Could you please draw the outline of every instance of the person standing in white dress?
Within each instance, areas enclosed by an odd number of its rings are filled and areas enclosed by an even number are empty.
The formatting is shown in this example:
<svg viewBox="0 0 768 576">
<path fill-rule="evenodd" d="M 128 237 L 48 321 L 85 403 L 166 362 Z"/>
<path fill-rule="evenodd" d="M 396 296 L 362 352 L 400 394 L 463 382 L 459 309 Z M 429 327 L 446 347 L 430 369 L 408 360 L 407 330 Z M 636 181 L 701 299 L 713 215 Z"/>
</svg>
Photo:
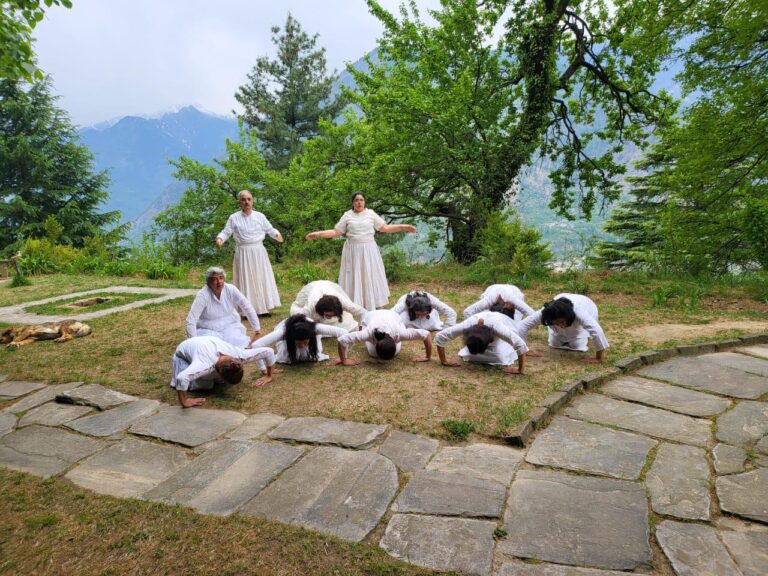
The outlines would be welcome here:
<svg viewBox="0 0 768 576">
<path fill-rule="evenodd" d="M 529 316 L 519 323 L 518 330 L 520 337 L 527 341 L 528 333 L 531 329 L 539 325 L 545 325 L 548 329 L 548 343 L 550 347 L 555 348 L 584 352 L 588 351 L 588 340 L 590 336 L 596 351 L 595 357 L 583 359 L 588 363 L 598 363 L 603 361 L 605 350 L 609 345 L 603 330 L 598 321 L 598 310 L 596 304 L 585 295 L 563 293 L 558 295 L 551 301 L 546 303 L 542 309 Z M 539 356 L 539 353 L 531 353 L 530 356 Z"/>
<path fill-rule="evenodd" d="M 338 338 L 338 359 L 331 361 L 331 365 L 341 364 L 347 366 L 355 365 L 359 362 L 347 358 L 348 347 L 357 342 L 365 342 L 369 356 L 383 360 L 390 360 L 401 350 L 401 341 L 410 340 L 423 340 L 425 348 L 425 356 L 417 359 L 417 363 L 431 360 L 432 342 L 431 333 L 426 330 L 405 327 L 398 314 L 390 310 L 374 310 L 366 313 L 362 320 L 360 330 L 349 332 Z"/>
<path fill-rule="evenodd" d="M 258 336 L 260 332 L 260 324 L 257 313 L 251 304 L 239 290 L 234 286 L 225 282 L 225 271 L 218 267 L 210 267 L 206 272 L 206 286 L 199 291 L 194 300 L 186 320 L 186 330 L 188 338 L 205 335 L 212 336 L 217 336 L 226 342 L 238 347 L 248 347 Z M 242 323 L 239 310 L 246 316 L 253 330 L 253 337 L 249 338 L 246 330 Z"/>
<path fill-rule="evenodd" d="M 529 351 L 525 341 L 516 333 L 515 321 L 510 317 L 511 309 L 504 312 L 481 311 L 460 323 L 439 332 L 434 339 L 441 365 L 458 367 L 459 363 L 446 360 L 445 347 L 448 342 L 456 337 L 463 336 L 465 346 L 457 353 L 464 361 L 505 366 L 504 372 L 523 375 L 525 356 Z M 517 366 L 512 366 L 517 360 Z"/>
<path fill-rule="evenodd" d="M 215 246 L 219 249 L 232 234 L 236 243 L 236 248 L 233 263 L 233 283 L 249 300 L 258 314 L 267 314 L 270 309 L 280 306 L 280 299 L 270 261 L 262 242 L 267 234 L 280 243 L 284 242 L 283 238 L 262 213 L 253 210 L 253 198 L 249 191 L 243 190 L 237 193 L 241 211 L 233 214 L 229 217 L 223 230 L 216 236 Z"/>
<path fill-rule="evenodd" d="M 481 311 L 488 310 L 495 304 L 499 304 L 506 308 L 515 308 L 514 320 L 517 322 L 534 313 L 534 311 L 525 301 L 524 295 L 518 287 L 510 284 L 495 284 L 490 286 L 484 291 L 479 300 L 465 309 L 463 313 L 464 318 L 466 319 Z"/>
<path fill-rule="evenodd" d="M 252 344 L 256 347 L 264 347 L 275 346 L 277 363 L 289 364 L 300 362 L 316 362 L 328 360 L 329 356 L 323 352 L 321 337 L 333 337 L 338 338 L 349 332 L 345 328 L 318 323 L 302 314 L 296 314 L 279 323 L 271 333 L 259 339 Z"/>
<path fill-rule="evenodd" d="M 392 310 L 398 314 L 406 327 L 423 329 L 431 331 L 438 331 L 456 324 L 457 315 L 454 310 L 431 293 L 424 291 L 412 291 L 400 297 L 400 298 Z M 445 323 L 443 324 L 440 313 L 445 316 Z"/>
<path fill-rule="evenodd" d="M 365 207 L 365 196 L 359 191 L 352 196 L 352 209 L 344 213 L 334 229 L 311 232 L 305 236 L 307 240 L 345 236 L 346 240 L 343 248 L 338 283 L 353 301 L 367 310 L 374 310 L 386 304 L 389 299 L 389 290 L 384 267 L 380 252 L 374 238 L 375 232 L 390 233 L 408 232 L 416 233 L 416 226 L 405 224 L 388 224 L 375 212 Z"/>
<path fill-rule="evenodd" d="M 290 308 L 290 315 L 302 314 L 310 319 L 323 324 L 345 328 L 347 331 L 356 329 L 360 320 L 366 312 L 366 309 L 352 301 L 338 284 L 325 280 L 319 280 L 308 283 L 300 290 Z"/>
</svg>

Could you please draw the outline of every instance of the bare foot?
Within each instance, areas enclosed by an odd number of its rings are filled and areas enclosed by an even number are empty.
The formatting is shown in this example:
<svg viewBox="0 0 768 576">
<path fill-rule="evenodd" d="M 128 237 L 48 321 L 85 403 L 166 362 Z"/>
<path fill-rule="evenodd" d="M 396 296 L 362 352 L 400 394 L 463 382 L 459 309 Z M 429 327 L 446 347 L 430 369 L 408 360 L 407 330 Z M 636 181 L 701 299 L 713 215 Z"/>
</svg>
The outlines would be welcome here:
<svg viewBox="0 0 768 576">
<path fill-rule="evenodd" d="M 503 367 L 503 371 L 510 374 L 522 374 L 518 366 L 509 366 L 504 368 Z"/>
<path fill-rule="evenodd" d="M 206 401 L 206 398 L 188 398 L 182 406 L 184 407 L 182 408 L 189 408 L 203 405 Z"/>
<path fill-rule="evenodd" d="M 420 357 L 413 360 L 413 362 L 429 362 L 430 360 L 430 358 L 425 356 L 421 357 Z"/>
</svg>

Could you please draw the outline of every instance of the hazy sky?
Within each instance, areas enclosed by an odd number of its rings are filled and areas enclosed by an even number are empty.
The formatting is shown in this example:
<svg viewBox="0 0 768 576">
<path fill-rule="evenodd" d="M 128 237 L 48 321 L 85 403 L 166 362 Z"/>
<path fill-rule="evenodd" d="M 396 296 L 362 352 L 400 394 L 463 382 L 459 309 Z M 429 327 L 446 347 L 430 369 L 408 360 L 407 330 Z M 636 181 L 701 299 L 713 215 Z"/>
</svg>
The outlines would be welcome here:
<svg viewBox="0 0 768 576">
<path fill-rule="evenodd" d="M 40 68 L 53 77 L 55 93 L 60 96 L 59 106 L 68 111 L 74 123 L 83 126 L 131 114 L 153 115 L 176 107 L 192 104 L 214 113 L 227 114 L 238 107 L 234 94 L 260 55 L 274 55 L 270 27 L 284 24 L 289 11 L 309 34 L 319 34 L 318 46 L 325 47 L 329 70 L 341 71 L 346 63 L 355 61 L 374 48 L 383 26 L 369 13 L 364 0 L 73 0 L 72 10 L 53 6 L 35 30 L 35 47 Z M 425 18 L 426 8 L 439 6 L 439 0 L 416 0 Z M 381 5 L 395 12 L 402 0 L 380 0 Z"/>
</svg>

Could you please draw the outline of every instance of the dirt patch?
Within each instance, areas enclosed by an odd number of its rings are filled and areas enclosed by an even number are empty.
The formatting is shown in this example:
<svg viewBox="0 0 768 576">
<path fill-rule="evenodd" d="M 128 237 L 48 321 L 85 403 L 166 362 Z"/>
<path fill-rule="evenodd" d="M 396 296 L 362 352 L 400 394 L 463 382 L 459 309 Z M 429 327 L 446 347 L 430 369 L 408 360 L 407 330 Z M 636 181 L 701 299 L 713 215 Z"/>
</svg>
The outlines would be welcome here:
<svg viewBox="0 0 768 576">
<path fill-rule="evenodd" d="M 634 338 L 654 345 L 673 340 L 680 340 L 701 337 L 717 336 L 723 332 L 734 330 L 741 330 L 759 332 L 768 330 L 768 322 L 763 321 L 733 320 L 735 321 L 723 320 L 702 324 L 661 324 L 644 326 L 633 329 L 628 333 Z"/>
</svg>

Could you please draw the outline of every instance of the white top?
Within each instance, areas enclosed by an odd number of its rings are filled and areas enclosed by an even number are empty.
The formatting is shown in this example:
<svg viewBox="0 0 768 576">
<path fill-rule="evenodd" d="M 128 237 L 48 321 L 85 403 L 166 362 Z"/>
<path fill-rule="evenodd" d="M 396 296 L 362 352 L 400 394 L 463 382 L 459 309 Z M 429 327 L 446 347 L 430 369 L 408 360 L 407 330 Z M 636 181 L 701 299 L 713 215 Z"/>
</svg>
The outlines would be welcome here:
<svg viewBox="0 0 768 576">
<path fill-rule="evenodd" d="M 261 212 L 253 211 L 248 217 L 241 211 L 233 214 L 229 217 L 224 229 L 217 235 L 224 243 L 232 234 L 237 245 L 258 243 L 263 241 L 267 233 L 273 238 L 277 238 L 278 232 Z"/>
<path fill-rule="evenodd" d="M 374 310 L 366 313 L 363 317 L 361 324 L 363 328 L 361 330 L 349 332 L 338 338 L 338 342 L 346 348 L 355 343 L 369 341 L 375 343 L 374 331 L 378 330 L 385 333 L 392 337 L 395 342 L 410 340 L 426 340 L 429 336 L 429 331 L 415 328 L 406 328 L 398 314 L 391 310 Z"/>
<path fill-rule="evenodd" d="M 402 321 L 406 327 L 428 330 L 438 330 L 455 325 L 457 317 L 456 313 L 451 307 L 444 303 L 431 293 L 417 290 L 408 293 L 399 298 L 392 310 L 400 315 Z M 408 296 L 418 292 L 424 293 L 428 297 L 433 309 L 428 318 L 416 318 L 411 321 L 406 304 L 406 300 Z M 440 312 L 445 316 L 445 323 L 441 323 Z"/>
<path fill-rule="evenodd" d="M 609 345 L 606 337 L 598 321 L 598 312 L 596 304 L 589 298 L 584 295 L 563 293 L 558 295 L 553 299 L 566 298 L 573 302 L 575 319 L 571 327 L 561 328 L 554 326 L 548 326 L 551 330 L 557 333 L 562 333 L 584 329 L 590 334 L 596 351 L 607 349 Z M 519 323 L 518 330 L 521 337 L 526 341 L 529 330 L 542 323 L 542 309 L 529 316 Z"/>
<path fill-rule="evenodd" d="M 327 295 L 337 296 L 341 303 L 342 309 L 359 320 L 367 312 L 365 308 L 353 302 L 342 288 L 334 282 L 323 280 L 318 280 L 306 284 L 297 295 L 290 309 L 290 315 L 302 314 L 318 323 L 338 326 L 340 324 L 338 318 L 326 319 L 315 311 L 315 307 L 319 299 Z M 348 326 L 344 326 L 351 329 L 355 326 Z"/>
<path fill-rule="evenodd" d="M 366 208 L 360 213 L 349 210 L 344 213 L 339 221 L 333 228 L 345 236 L 348 240 L 360 243 L 365 242 L 374 242 L 374 233 L 387 223 L 377 214 L 372 210 Z"/>
<path fill-rule="evenodd" d="M 207 285 L 197 293 L 186 319 L 186 328 L 187 336 L 191 338 L 197 335 L 197 329 L 205 329 L 219 331 L 231 324 L 240 324 L 240 317 L 237 308 L 243 311 L 254 331 L 260 331 L 260 324 L 257 313 L 246 297 L 233 285 L 225 283 L 219 299 Z"/>
<path fill-rule="evenodd" d="M 177 390 L 187 391 L 192 381 L 207 377 L 215 371 L 215 365 L 221 354 L 226 355 L 242 362 L 253 362 L 262 360 L 270 367 L 276 362 L 274 352 L 269 348 L 256 348 L 246 349 L 233 346 L 214 336 L 197 336 L 183 341 L 177 348 L 175 352 L 176 356 L 189 363 L 187 367 L 177 374 L 172 375 L 171 386 Z"/>
<path fill-rule="evenodd" d="M 483 319 L 483 324 L 493 330 L 495 336 L 511 344 L 519 354 L 524 354 L 528 352 L 528 348 L 525 342 L 516 331 L 514 322 L 511 318 L 501 313 L 488 311 L 484 311 L 476 314 L 456 325 L 452 327 L 444 329 L 435 336 L 434 341 L 435 345 L 439 347 L 444 348 L 448 341 L 455 338 L 463 335 L 464 331 L 479 323 L 479 320 Z"/>
<path fill-rule="evenodd" d="M 515 320 L 519 321 L 525 316 L 529 316 L 535 313 L 533 309 L 525 303 L 524 296 L 521 290 L 515 286 L 510 284 L 495 284 L 488 287 L 483 293 L 478 301 L 465 309 L 463 313 L 464 319 L 468 318 L 477 313 L 489 309 L 500 300 L 507 303 L 512 304 L 515 308 Z"/>
<path fill-rule="evenodd" d="M 271 333 L 259 339 L 253 343 L 253 346 L 265 347 L 274 345 L 284 339 L 285 335 L 285 320 L 282 320 L 274 329 Z M 348 333 L 347 329 L 338 327 L 325 325 L 319 323 L 315 323 L 315 327 L 317 336 L 322 336 L 339 338 Z M 276 361 L 282 363 L 289 363 L 290 359 L 288 356 L 286 348 L 280 347 L 277 352 Z M 308 348 L 296 350 L 297 361 L 309 361 L 309 352 Z"/>
</svg>

